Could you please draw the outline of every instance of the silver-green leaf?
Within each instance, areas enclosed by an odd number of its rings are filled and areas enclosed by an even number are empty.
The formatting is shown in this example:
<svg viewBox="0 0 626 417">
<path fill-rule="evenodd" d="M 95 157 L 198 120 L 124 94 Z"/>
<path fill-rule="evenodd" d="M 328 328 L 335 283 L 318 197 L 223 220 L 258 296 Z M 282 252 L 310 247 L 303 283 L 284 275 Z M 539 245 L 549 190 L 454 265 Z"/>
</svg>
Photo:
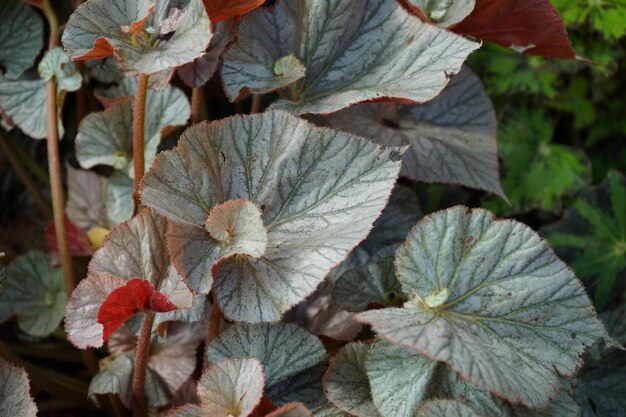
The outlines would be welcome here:
<svg viewBox="0 0 626 417">
<path fill-rule="evenodd" d="M 10 417 L 36 417 L 37 413 L 37 408 L 32 398 L 29 393 L 29 383 L 27 374 L 23 369 L 16 367 L 6 361 L 0 361 L 0 415 Z"/>
<path fill-rule="evenodd" d="M 32 66 L 43 45 L 43 23 L 41 18 L 35 10 L 20 1 L 10 0 L 0 0 L 0 46 L 0 66 L 5 70 L 4 77 L 8 79 L 15 79 Z M 0 72 L 0 80 L 3 78 Z"/>
</svg>

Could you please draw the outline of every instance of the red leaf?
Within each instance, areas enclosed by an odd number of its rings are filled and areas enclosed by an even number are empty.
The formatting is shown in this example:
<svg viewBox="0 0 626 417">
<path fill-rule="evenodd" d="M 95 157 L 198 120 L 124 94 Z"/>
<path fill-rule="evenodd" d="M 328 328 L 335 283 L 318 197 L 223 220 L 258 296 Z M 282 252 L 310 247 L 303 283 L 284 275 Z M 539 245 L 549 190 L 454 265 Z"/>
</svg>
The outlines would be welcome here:
<svg viewBox="0 0 626 417">
<path fill-rule="evenodd" d="M 104 58 L 113 55 L 113 49 L 110 43 L 104 38 L 100 37 L 95 40 L 93 49 L 85 54 L 72 59 L 75 61 L 86 60 L 92 60 Z"/>
<path fill-rule="evenodd" d="M 210 20 L 213 24 L 231 17 L 245 14 L 261 6 L 265 0 L 203 0 L 204 5 Z"/>
<path fill-rule="evenodd" d="M 265 394 L 264 394 L 261 399 L 259 403 L 248 417 L 263 417 L 279 408 L 278 406 L 272 402 L 270 398 Z"/>
<path fill-rule="evenodd" d="M 560 17 L 548 0 L 477 0 L 475 9 L 467 18 L 452 29 L 456 33 L 472 36 L 507 47 L 528 48 L 523 51 L 524 54 L 569 59 L 575 59 L 575 53 L 568 39 L 564 25 Z"/>
<path fill-rule="evenodd" d="M 167 312 L 178 309 L 178 307 L 169 301 L 166 296 L 156 290 L 148 280 L 136 278 L 130 280 L 122 287 L 116 289 L 110 293 L 99 309 L 97 319 L 98 323 L 103 324 L 103 340 L 106 341 L 110 336 L 114 332 L 127 320 L 140 311 Z"/>
<path fill-rule="evenodd" d="M 67 218 L 64 219 L 69 249 L 72 256 L 90 256 L 93 254 L 94 250 L 86 233 Z M 48 247 L 53 251 L 58 251 L 56 230 L 52 219 L 46 227 L 44 233 L 44 239 Z"/>
</svg>

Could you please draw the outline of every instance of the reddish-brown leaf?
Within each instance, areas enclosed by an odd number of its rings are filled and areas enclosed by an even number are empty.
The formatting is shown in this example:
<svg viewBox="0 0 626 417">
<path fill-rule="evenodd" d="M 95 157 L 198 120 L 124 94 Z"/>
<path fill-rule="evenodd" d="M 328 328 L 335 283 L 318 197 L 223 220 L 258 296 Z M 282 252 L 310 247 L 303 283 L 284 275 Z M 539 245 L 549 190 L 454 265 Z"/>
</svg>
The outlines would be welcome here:
<svg viewBox="0 0 626 417">
<path fill-rule="evenodd" d="M 467 18 L 451 30 L 455 32 L 464 35 L 472 36 L 504 46 L 520 50 L 525 54 L 568 59 L 575 59 L 576 55 L 568 39 L 564 25 L 557 12 L 548 0 L 477 0 L 475 9 Z"/>
<path fill-rule="evenodd" d="M 264 0 L 203 0 L 204 5 L 210 20 L 213 24 L 231 17 L 245 14 L 261 6 L 264 2 Z"/>
<path fill-rule="evenodd" d="M 65 227 L 67 235 L 68 244 L 71 255 L 76 256 L 90 256 L 93 254 L 94 250 L 86 233 L 67 218 L 65 218 Z M 44 233 L 44 239 L 48 247 L 53 251 L 58 251 L 56 230 L 52 219 L 46 227 Z"/>
<path fill-rule="evenodd" d="M 92 50 L 85 54 L 72 59 L 76 61 L 85 60 L 92 60 L 104 58 L 113 55 L 113 48 L 109 42 L 105 38 L 101 37 L 96 39 Z"/>
<path fill-rule="evenodd" d="M 116 330 L 127 320 L 140 311 L 167 312 L 178 309 L 178 307 L 169 301 L 166 296 L 156 290 L 148 280 L 137 278 L 129 280 L 123 287 L 118 288 L 110 293 L 98 311 L 97 322 L 103 325 L 103 340 L 106 341 L 112 333 Z"/>
</svg>

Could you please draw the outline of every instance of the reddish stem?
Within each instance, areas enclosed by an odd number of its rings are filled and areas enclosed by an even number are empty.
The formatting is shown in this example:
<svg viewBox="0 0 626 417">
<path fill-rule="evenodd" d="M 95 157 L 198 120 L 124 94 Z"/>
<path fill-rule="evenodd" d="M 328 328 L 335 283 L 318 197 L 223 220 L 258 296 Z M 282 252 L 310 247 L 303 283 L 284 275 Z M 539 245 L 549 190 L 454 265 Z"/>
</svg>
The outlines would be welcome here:
<svg viewBox="0 0 626 417">
<path fill-rule="evenodd" d="M 133 417 L 147 417 L 147 399 L 145 395 L 145 379 L 150 350 L 150 346 L 153 323 L 154 323 L 155 313 L 150 311 L 145 313 L 145 315 L 137 343 L 135 358 L 135 362 L 132 385 L 133 411 Z"/>
<path fill-rule="evenodd" d="M 200 122 L 202 119 L 201 113 L 202 107 L 202 87 L 197 87 L 192 89 L 191 102 L 191 123 L 194 124 Z"/>
<path fill-rule="evenodd" d="M 140 183 L 145 171 L 144 148 L 145 109 L 148 86 L 148 75 L 141 73 L 138 77 L 138 82 L 137 89 L 134 101 L 133 114 L 133 151 L 134 173 L 134 189 L 133 196 L 135 213 L 139 210 L 140 204 L 139 191 Z"/>
</svg>

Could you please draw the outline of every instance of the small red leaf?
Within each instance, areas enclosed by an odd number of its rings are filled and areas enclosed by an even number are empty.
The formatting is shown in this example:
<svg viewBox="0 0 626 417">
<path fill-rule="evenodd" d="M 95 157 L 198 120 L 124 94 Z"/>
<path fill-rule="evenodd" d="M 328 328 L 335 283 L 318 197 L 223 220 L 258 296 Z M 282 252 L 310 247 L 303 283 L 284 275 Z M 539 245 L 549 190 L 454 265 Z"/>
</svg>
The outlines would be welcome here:
<svg viewBox="0 0 626 417">
<path fill-rule="evenodd" d="M 569 59 L 575 59 L 576 55 L 568 39 L 563 22 L 549 0 L 477 0 L 475 8 L 469 16 L 452 29 L 455 32 L 464 35 L 472 36 L 504 46 L 522 50 L 524 54 Z"/>
<path fill-rule="evenodd" d="M 105 38 L 101 37 L 95 40 L 93 48 L 88 52 L 78 57 L 73 58 L 74 61 L 87 60 L 92 60 L 104 58 L 113 55 L 113 48 L 109 42 Z"/>
<path fill-rule="evenodd" d="M 178 309 L 178 307 L 169 301 L 166 296 L 156 290 L 148 280 L 137 278 L 129 280 L 123 287 L 118 288 L 110 293 L 99 309 L 97 319 L 98 323 L 103 324 L 103 340 L 106 341 L 110 336 L 114 332 L 127 320 L 140 311 L 167 312 Z"/>
<path fill-rule="evenodd" d="M 65 226 L 70 253 L 74 256 L 90 256 L 93 254 L 94 250 L 86 233 L 67 218 L 65 218 Z M 56 230 L 54 226 L 54 222 L 52 219 L 46 227 L 44 233 L 44 239 L 48 247 L 53 251 L 58 251 Z"/>
<path fill-rule="evenodd" d="M 121 28 L 123 32 L 130 33 L 141 33 L 146 22 L 148 18 L 154 9 L 155 6 L 151 6 L 148 11 L 148 12 L 145 17 L 134 22 L 127 26 L 124 26 Z"/>
<path fill-rule="evenodd" d="M 261 6 L 265 0 L 203 0 L 204 5 L 210 20 L 213 24 L 231 17 L 245 14 Z"/>
</svg>

